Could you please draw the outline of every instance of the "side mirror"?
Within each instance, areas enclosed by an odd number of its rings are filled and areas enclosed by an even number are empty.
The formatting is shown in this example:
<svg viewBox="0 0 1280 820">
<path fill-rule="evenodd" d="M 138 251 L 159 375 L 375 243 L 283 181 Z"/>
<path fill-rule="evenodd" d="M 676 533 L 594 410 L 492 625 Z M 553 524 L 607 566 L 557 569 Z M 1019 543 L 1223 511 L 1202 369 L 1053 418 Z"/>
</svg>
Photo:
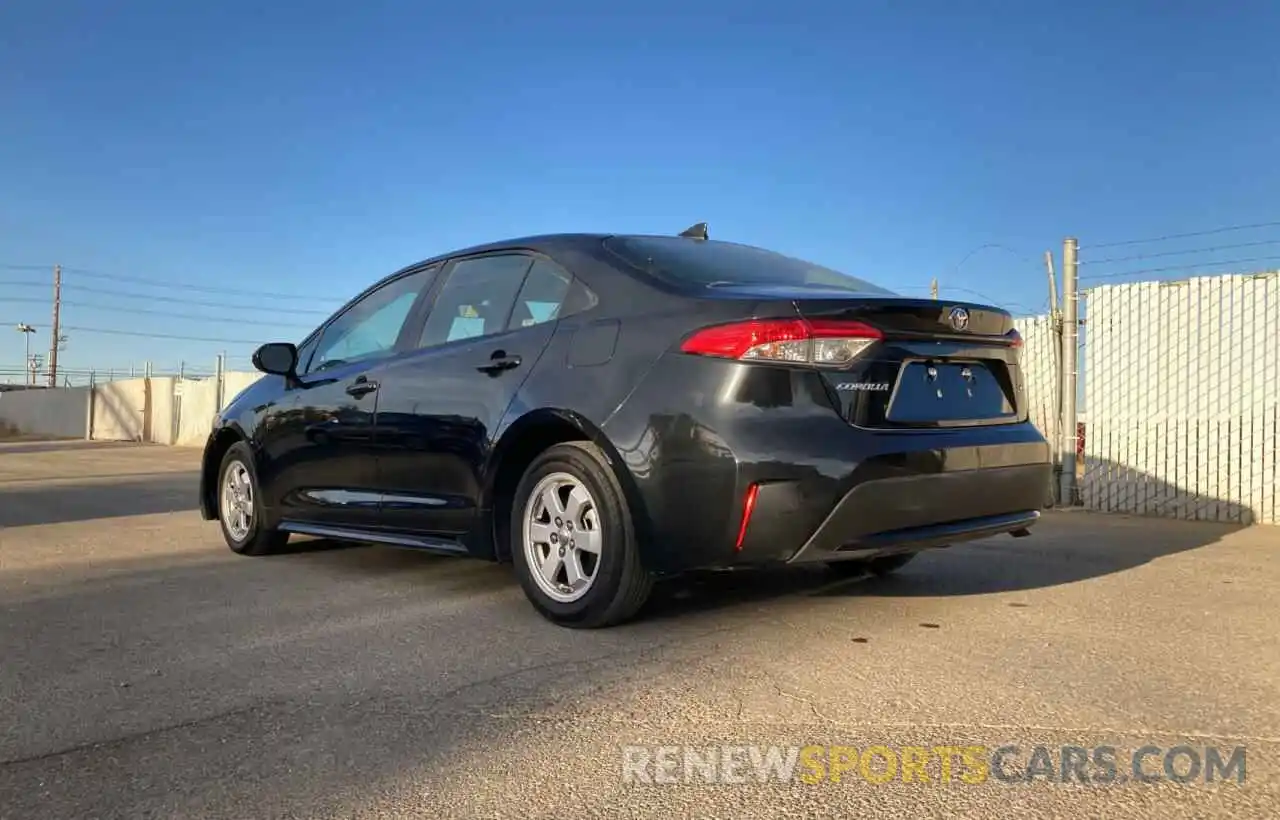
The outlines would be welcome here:
<svg viewBox="0 0 1280 820">
<path fill-rule="evenodd" d="M 267 343 L 258 348 L 252 356 L 252 362 L 255 368 L 265 373 L 293 378 L 296 376 L 296 369 L 298 362 L 298 354 L 297 347 L 291 343 Z"/>
</svg>

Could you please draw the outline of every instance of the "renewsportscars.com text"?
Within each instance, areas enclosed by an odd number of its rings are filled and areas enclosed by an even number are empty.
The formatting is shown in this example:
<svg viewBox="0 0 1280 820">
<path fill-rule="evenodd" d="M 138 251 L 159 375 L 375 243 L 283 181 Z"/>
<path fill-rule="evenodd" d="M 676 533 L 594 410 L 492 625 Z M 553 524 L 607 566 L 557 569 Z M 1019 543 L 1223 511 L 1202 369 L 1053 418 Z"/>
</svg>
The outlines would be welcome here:
<svg viewBox="0 0 1280 820">
<path fill-rule="evenodd" d="M 851 783 L 985 784 L 1042 782 L 1105 785 L 1170 782 L 1184 784 L 1246 781 L 1246 747 L 1144 745 L 1137 748 L 1025 745 L 1011 743 L 998 746 L 975 745 L 901 746 L 876 745 L 864 747 L 829 745 L 783 746 L 628 746 L 622 748 L 622 778 L 626 784 L 715 784 L 797 782 L 813 785 Z"/>
</svg>

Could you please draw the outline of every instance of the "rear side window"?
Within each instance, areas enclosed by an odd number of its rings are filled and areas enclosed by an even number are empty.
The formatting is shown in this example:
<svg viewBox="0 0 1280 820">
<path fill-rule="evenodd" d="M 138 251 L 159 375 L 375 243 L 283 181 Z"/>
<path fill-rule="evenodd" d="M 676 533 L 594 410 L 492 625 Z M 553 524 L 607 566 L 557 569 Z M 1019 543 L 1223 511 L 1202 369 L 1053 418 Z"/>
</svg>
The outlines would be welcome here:
<svg viewBox="0 0 1280 820">
<path fill-rule="evenodd" d="M 465 259 L 454 265 L 438 295 L 425 324 L 418 346 L 429 347 L 459 340 L 494 334 L 503 331 L 533 259 L 525 255 L 504 254 Z"/>
<path fill-rule="evenodd" d="M 605 242 L 606 247 L 642 271 L 675 285 L 687 288 L 702 288 L 736 285 L 772 285 L 886 295 L 893 295 L 892 291 L 835 270 L 753 246 L 710 240 L 655 236 L 651 237 L 612 237 Z"/>
<path fill-rule="evenodd" d="M 509 330 L 527 327 L 556 319 L 561 315 L 573 278 L 568 274 L 549 262 L 539 259 L 533 262 L 518 296 L 508 324 Z"/>
</svg>

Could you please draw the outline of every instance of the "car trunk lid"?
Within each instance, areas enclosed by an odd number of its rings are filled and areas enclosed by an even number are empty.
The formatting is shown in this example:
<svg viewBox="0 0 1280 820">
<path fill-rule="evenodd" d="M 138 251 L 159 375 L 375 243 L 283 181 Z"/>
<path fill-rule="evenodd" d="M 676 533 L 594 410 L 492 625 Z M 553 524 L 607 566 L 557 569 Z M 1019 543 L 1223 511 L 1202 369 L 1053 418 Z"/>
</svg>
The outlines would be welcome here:
<svg viewBox="0 0 1280 820">
<path fill-rule="evenodd" d="M 916 428 L 970 426 L 1010 423 L 1026 419 L 1018 354 L 1021 341 L 1014 328 L 1012 317 L 1001 309 L 972 303 L 876 296 L 836 297 L 797 297 L 793 303 L 800 316 L 812 321 L 857 321 L 878 329 L 885 337 L 845 371 L 824 371 L 823 377 L 838 399 L 841 412 L 851 423 L 870 428 Z"/>
</svg>

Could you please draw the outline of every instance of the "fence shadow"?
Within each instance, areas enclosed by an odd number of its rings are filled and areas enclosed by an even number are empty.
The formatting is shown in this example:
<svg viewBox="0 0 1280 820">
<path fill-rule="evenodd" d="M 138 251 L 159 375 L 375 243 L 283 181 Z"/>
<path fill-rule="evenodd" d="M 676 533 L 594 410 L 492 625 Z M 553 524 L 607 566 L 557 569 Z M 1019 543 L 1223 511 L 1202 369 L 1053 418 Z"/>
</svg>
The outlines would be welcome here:
<svg viewBox="0 0 1280 820">
<path fill-rule="evenodd" d="M 106 480 L 60 484 L 49 483 L 3 490 L 0 494 L 0 527 L 30 526 L 193 510 L 197 508 L 199 476 L 196 472 L 175 472 L 140 479 Z"/>
<path fill-rule="evenodd" d="M 18 454 L 29 454 L 91 449 L 95 450 L 136 448 L 140 445 L 134 442 L 116 441 L 93 442 L 80 439 L 60 439 L 47 438 L 40 440 L 9 442 L 0 441 L 0 458 L 9 453 Z"/>
</svg>

